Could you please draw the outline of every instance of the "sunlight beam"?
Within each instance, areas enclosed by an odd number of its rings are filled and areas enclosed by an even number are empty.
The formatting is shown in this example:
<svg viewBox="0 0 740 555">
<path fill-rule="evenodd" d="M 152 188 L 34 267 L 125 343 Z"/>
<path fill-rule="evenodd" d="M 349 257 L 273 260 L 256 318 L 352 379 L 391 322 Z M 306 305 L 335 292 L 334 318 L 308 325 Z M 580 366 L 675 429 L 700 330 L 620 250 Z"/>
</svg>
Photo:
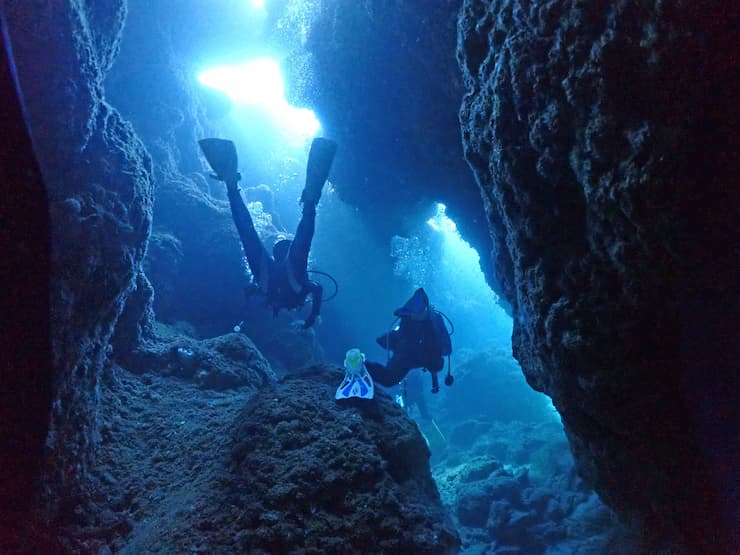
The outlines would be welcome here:
<svg viewBox="0 0 740 555">
<path fill-rule="evenodd" d="M 312 110 L 305 108 L 298 108 L 289 104 L 285 97 L 284 82 L 278 63 L 271 58 L 260 58 L 238 65 L 213 67 L 199 74 L 198 79 L 202 85 L 224 92 L 236 105 L 252 106 L 265 110 L 277 127 L 289 134 L 309 138 L 314 136 L 320 128 L 320 123 Z"/>
</svg>

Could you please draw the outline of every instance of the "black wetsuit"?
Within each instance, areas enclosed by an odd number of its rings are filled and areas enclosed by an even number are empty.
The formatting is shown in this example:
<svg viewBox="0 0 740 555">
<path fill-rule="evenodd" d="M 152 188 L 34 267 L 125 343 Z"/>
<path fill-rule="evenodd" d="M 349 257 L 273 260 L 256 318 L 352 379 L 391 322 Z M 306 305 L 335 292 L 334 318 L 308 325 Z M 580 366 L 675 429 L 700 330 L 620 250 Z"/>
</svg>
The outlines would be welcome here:
<svg viewBox="0 0 740 555">
<path fill-rule="evenodd" d="M 266 250 L 255 228 L 250 214 L 241 196 L 236 182 L 227 182 L 227 190 L 233 218 L 241 240 L 247 260 L 255 281 L 262 292 L 266 294 L 268 303 L 276 313 L 283 308 L 291 309 L 302 306 L 310 293 L 312 300 L 312 309 L 304 327 L 312 326 L 320 311 L 323 291 L 321 286 L 308 278 L 307 267 L 310 248 L 315 228 L 316 206 L 312 203 L 304 203 L 302 215 L 286 257 L 276 261 Z"/>
<path fill-rule="evenodd" d="M 394 386 L 400 382 L 412 368 L 424 368 L 432 372 L 437 372 L 444 367 L 444 360 L 439 342 L 431 319 L 415 320 L 402 316 L 398 329 L 377 338 L 377 342 L 383 347 L 393 352 L 386 366 L 372 361 L 366 361 L 366 366 L 374 381 L 386 387 Z"/>
</svg>

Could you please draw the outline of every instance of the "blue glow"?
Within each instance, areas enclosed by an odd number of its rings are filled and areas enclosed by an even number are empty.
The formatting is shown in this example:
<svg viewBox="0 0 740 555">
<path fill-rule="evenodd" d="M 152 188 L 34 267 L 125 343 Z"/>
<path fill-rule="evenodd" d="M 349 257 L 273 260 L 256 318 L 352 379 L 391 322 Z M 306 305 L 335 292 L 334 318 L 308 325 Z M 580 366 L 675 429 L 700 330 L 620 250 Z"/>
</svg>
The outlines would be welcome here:
<svg viewBox="0 0 740 555">
<path fill-rule="evenodd" d="M 205 86 L 224 92 L 235 104 L 260 108 L 266 112 L 277 127 L 287 134 L 301 138 L 312 138 L 320 128 L 320 123 L 312 110 L 291 106 L 286 100 L 283 80 L 278 63 L 271 58 L 262 58 L 236 65 L 215 67 L 202 72 L 198 77 L 199 82 Z"/>
<path fill-rule="evenodd" d="M 446 206 L 441 203 L 437 203 L 435 216 L 426 221 L 435 231 L 442 233 L 452 233 L 457 231 L 457 227 L 454 221 L 446 215 Z"/>
<path fill-rule="evenodd" d="M 410 237 L 394 236 L 391 241 L 391 255 L 394 259 L 394 273 L 407 279 L 411 290 L 423 286 L 432 300 L 456 323 L 456 348 L 485 349 L 511 349 L 512 320 L 498 304 L 498 297 L 488 285 L 480 265 L 480 257 L 477 251 L 463 239 L 456 224 L 447 214 L 445 204 L 437 203 L 434 208 L 434 215 L 425 222 L 432 230 Z"/>
</svg>

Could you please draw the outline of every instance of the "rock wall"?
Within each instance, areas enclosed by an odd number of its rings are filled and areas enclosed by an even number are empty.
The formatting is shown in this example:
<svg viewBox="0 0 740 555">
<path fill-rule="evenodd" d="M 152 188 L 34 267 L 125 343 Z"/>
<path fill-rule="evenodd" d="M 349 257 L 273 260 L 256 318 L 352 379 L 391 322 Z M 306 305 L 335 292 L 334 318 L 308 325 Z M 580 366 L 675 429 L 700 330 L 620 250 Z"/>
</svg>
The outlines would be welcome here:
<svg viewBox="0 0 740 555">
<path fill-rule="evenodd" d="M 341 151 L 332 170 L 333 181 L 342 199 L 371 216 L 368 221 L 378 223 L 372 232 L 380 234 L 404 233 L 419 223 L 415 218 L 426 209 L 429 217 L 434 215 L 434 202 L 446 202 L 450 216 L 456 221 L 462 234 L 482 255 L 482 266 L 489 279 L 493 278 L 486 260 L 491 244 L 476 188 L 463 159 L 459 127 L 455 118 L 464 89 L 455 59 L 455 22 L 460 5 L 459 0 L 446 0 L 425 4 L 423 9 L 414 2 L 346 2 L 339 0 L 323 0 L 310 23 L 305 49 L 311 54 L 306 64 L 294 63 L 301 71 L 310 66 L 310 79 L 303 77 L 304 88 L 295 86 L 294 94 L 312 106 L 321 119 L 323 128 L 339 142 Z"/>
<path fill-rule="evenodd" d="M 96 438 L 95 420 L 98 379 L 109 350 L 109 340 L 140 270 L 151 225 L 151 163 L 148 155 L 132 128 L 106 100 L 102 82 L 117 53 L 127 5 L 123 0 L 90 3 L 76 2 L 3 1 L 3 17 L 7 23 L 30 129 L 46 186 L 51 218 L 51 340 L 55 378 L 54 400 L 50 410 L 49 433 L 46 442 L 46 462 L 39 513 L 42 529 L 53 536 L 56 517 L 81 503 L 89 492 L 87 482 Z"/>
<path fill-rule="evenodd" d="M 18 532 L 26 522 L 29 505 L 29 492 L 38 473 L 48 426 L 48 410 L 51 403 L 54 374 L 51 363 L 49 300 L 46 293 L 51 270 L 50 249 L 50 226 L 46 193 L 25 120 L 7 38 L 4 20 L 0 20 L 0 130 L 0 181 L 3 185 L 3 200 L 0 204 L 2 259 L 0 265 L 3 285 L 0 289 L 0 419 L 0 444 L 3 453 L 0 459 L 0 553 L 10 553 L 18 548 L 20 540 Z"/>
<path fill-rule="evenodd" d="M 514 312 L 513 349 L 531 386 L 551 396 L 563 419 L 580 471 L 610 506 L 643 530 L 648 552 L 667 545 L 679 553 L 725 553 L 731 543 L 726 533 L 733 519 L 727 497 L 734 479 L 726 466 L 731 459 L 732 339 L 732 288 L 738 277 L 730 253 L 733 239 L 727 142 L 725 83 L 732 65 L 729 32 L 721 25 L 730 15 L 712 3 L 669 5 L 662 2 L 496 1 L 465 0 L 458 24 L 458 57 L 467 89 L 460 113 L 466 157 L 478 181 L 494 239 L 494 272 Z"/>
<path fill-rule="evenodd" d="M 202 173 L 207 166 L 201 158 L 197 140 L 209 136 L 221 135 L 209 126 L 205 107 L 195 87 L 200 87 L 195 80 L 199 49 L 212 38 L 214 25 L 218 28 L 225 25 L 211 22 L 208 17 L 217 17 L 219 11 L 201 2 L 149 2 L 129 0 L 130 10 L 119 56 L 106 80 L 106 91 L 113 102 L 133 125 L 152 156 L 155 182 L 154 226 L 152 240 L 144 264 L 153 288 L 153 308 L 158 320 L 169 323 L 188 321 L 203 338 L 224 333 L 245 316 L 242 290 L 245 284 L 241 246 L 231 218 L 223 184 L 206 179 Z"/>
</svg>

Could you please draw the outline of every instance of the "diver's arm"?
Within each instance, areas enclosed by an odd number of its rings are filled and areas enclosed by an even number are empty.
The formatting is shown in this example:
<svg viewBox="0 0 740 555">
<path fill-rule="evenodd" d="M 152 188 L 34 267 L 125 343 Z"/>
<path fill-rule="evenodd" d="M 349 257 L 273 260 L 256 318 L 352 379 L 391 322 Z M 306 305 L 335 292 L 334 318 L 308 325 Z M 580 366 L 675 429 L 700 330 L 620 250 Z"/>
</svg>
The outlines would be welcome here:
<svg viewBox="0 0 740 555">
<path fill-rule="evenodd" d="M 376 343 L 381 347 L 388 350 L 395 351 L 398 347 L 398 343 L 400 339 L 401 333 L 399 329 L 395 329 L 376 338 Z"/>
<path fill-rule="evenodd" d="M 312 308 L 310 313 L 303 326 L 306 329 L 312 326 L 319 315 L 322 302 L 323 292 L 322 286 L 316 282 L 309 280 L 307 286 L 308 291 L 312 298 Z"/>
</svg>

